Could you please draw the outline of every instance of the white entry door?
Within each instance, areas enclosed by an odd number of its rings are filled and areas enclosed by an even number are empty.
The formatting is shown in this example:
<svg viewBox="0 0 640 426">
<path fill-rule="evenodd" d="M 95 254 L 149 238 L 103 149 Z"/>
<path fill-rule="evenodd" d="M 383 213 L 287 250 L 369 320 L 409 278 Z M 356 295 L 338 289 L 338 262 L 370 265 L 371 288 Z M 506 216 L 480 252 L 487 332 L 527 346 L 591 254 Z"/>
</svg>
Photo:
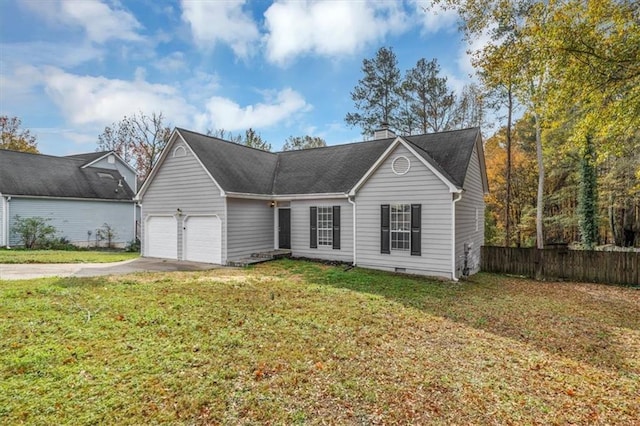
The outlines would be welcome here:
<svg viewBox="0 0 640 426">
<path fill-rule="evenodd" d="M 184 225 L 184 260 L 220 264 L 222 263 L 222 243 L 221 222 L 218 216 L 191 216 L 186 218 Z"/>
<path fill-rule="evenodd" d="M 145 233 L 146 237 L 145 256 L 150 257 L 173 259 L 177 259 L 178 255 L 177 244 L 177 225 L 175 217 L 171 216 L 152 216 L 147 219 Z"/>
</svg>

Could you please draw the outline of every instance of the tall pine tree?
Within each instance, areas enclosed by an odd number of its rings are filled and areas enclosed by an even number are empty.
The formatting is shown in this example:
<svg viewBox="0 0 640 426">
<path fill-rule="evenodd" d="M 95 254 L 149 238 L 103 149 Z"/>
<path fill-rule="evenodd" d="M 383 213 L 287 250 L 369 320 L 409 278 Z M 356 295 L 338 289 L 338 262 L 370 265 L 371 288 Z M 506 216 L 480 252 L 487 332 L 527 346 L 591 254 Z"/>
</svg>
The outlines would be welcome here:
<svg viewBox="0 0 640 426">
<path fill-rule="evenodd" d="M 358 112 L 354 113 L 348 113 L 345 118 L 348 125 L 361 127 L 363 135 L 371 134 L 384 123 L 388 124 L 391 128 L 401 128 L 397 122 L 397 116 L 400 103 L 400 92 L 401 76 L 396 56 L 391 48 L 383 47 L 378 50 L 375 57 L 371 59 L 364 59 L 362 69 L 364 76 L 359 80 L 358 84 L 350 94 Z"/>
</svg>

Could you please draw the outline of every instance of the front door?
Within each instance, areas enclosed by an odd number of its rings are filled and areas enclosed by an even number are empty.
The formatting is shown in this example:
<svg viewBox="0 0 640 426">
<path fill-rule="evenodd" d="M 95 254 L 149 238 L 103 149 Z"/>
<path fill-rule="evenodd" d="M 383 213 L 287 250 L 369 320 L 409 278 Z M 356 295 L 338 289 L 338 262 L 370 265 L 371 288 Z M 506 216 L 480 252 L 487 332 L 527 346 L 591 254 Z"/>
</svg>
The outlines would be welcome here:
<svg viewBox="0 0 640 426">
<path fill-rule="evenodd" d="M 291 216 L 290 209 L 286 208 L 279 208 L 278 211 L 278 221 L 279 249 L 291 249 L 291 227 L 290 220 Z"/>
</svg>

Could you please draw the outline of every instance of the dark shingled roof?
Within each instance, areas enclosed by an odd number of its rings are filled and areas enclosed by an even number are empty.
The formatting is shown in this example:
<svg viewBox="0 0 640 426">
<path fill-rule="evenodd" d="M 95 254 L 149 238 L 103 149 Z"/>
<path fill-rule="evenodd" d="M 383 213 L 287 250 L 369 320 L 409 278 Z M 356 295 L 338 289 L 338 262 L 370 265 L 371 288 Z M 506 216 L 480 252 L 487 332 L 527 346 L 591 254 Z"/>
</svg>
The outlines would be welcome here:
<svg viewBox="0 0 640 426">
<path fill-rule="evenodd" d="M 188 144 L 219 185 L 226 191 L 232 192 L 262 194 L 271 194 L 277 160 L 276 154 L 248 147 L 183 129 L 177 129 Z"/>
<path fill-rule="evenodd" d="M 470 160 L 476 140 L 480 132 L 480 128 L 472 128 L 460 130 L 451 131 L 415 136 L 403 137 L 421 150 L 425 159 L 435 166 L 455 185 L 462 188 Z"/>
<path fill-rule="evenodd" d="M 280 194 L 346 193 L 358 182 L 386 149 L 394 139 L 385 139 L 372 141 L 294 151 L 289 151 L 278 153 L 279 159 L 273 193 Z"/>
<path fill-rule="evenodd" d="M 87 163 L 81 159 L 18 152 L 0 149 L 0 193 L 7 195 L 16 195 L 101 199 L 129 201 L 133 199 L 134 194 L 117 170 L 106 169 L 93 167 L 81 168 Z"/>
<path fill-rule="evenodd" d="M 177 129 L 224 191 L 233 192 L 271 195 L 333 193 L 347 193 L 375 163 L 382 154 L 393 142 L 393 138 L 302 150 L 271 153 L 263 151 L 182 129 Z M 403 137 L 419 154 L 453 184 L 462 187 L 473 148 L 479 133 L 479 128 L 468 129 L 415 136 Z"/>
<path fill-rule="evenodd" d="M 81 160 L 85 162 L 85 164 L 88 164 L 100 158 L 105 155 L 112 151 L 101 151 L 97 152 L 85 153 L 69 155 L 64 158 L 71 158 Z"/>
</svg>

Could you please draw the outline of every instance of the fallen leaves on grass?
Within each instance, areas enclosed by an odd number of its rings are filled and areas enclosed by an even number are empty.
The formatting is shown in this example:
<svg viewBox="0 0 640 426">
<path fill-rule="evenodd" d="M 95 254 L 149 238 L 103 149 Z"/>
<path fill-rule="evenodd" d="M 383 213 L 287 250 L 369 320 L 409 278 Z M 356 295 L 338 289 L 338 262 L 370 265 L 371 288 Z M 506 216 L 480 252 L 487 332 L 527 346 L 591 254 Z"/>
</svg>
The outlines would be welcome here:
<svg viewBox="0 0 640 426">
<path fill-rule="evenodd" d="M 632 424 L 640 415 L 640 372 L 638 360 L 640 321 L 633 289 L 560 283 L 542 283 L 482 274 L 464 285 L 358 269 L 347 272 L 338 267 L 286 260 L 246 269 L 135 275 L 94 279 L 35 280 L 30 282 L 7 282 L 0 290 L 0 318 L 12 318 L 0 323 L 0 416 L 9 423 L 51 423 L 296 424 Z M 77 306 L 94 313 L 88 323 Z"/>
</svg>

